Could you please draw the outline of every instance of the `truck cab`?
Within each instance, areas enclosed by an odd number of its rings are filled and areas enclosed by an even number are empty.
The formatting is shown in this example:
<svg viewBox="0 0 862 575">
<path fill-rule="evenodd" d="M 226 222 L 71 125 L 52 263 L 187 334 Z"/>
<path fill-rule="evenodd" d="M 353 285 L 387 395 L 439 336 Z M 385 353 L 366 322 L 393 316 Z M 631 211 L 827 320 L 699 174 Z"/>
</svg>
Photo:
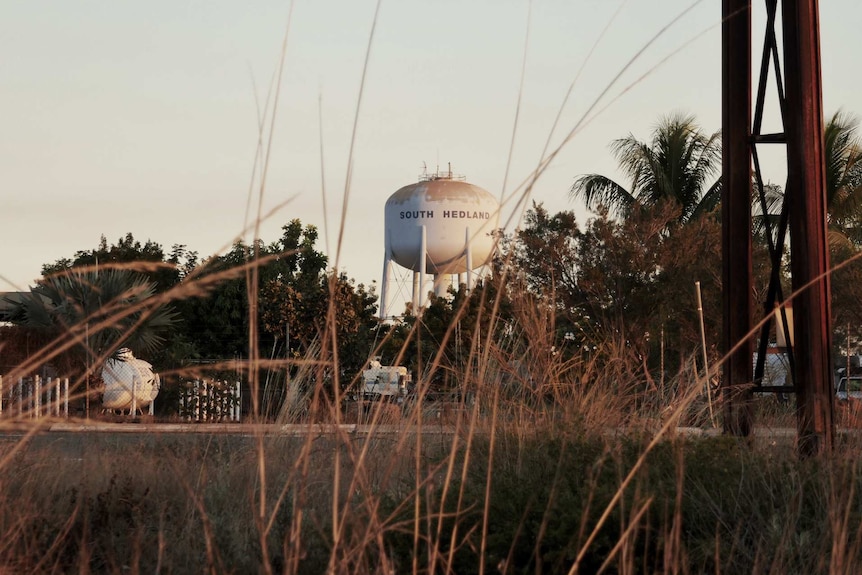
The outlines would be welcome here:
<svg viewBox="0 0 862 575">
<path fill-rule="evenodd" d="M 364 370 L 362 376 L 362 395 L 365 400 L 385 400 L 401 402 L 407 394 L 409 386 L 412 382 L 412 378 L 406 367 L 400 366 L 383 366 L 377 357 L 369 363 L 368 369 Z"/>
<path fill-rule="evenodd" d="M 849 399 L 853 399 L 858 400 L 862 399 L 862 375 L 851 375 L 850 377 L 842 376 L 839 380 L 836 387 L 836 396 L 839 401 L 846 401 Z"/>
</svg>

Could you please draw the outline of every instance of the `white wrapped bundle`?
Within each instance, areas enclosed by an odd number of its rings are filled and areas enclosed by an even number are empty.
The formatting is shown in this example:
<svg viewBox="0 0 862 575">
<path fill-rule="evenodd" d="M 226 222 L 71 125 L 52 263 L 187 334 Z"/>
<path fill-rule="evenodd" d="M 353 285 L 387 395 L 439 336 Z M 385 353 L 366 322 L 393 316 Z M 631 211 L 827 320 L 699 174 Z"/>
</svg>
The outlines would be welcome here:
<svg viewBox="0 0 862 575">
<path fill-rule="evenodd" d="M 160 382 L 158 375 L 153 372 L 151 364 L 143 360 L 134 357 L 130 349 L 124 348 L 117 352 L 116 357 L 106 361 L 102 371 L 103 391 L 103 408 L 108 409 L 131 410 L 141 410 L 149 406 L 158 394 Z"/>
</svg>

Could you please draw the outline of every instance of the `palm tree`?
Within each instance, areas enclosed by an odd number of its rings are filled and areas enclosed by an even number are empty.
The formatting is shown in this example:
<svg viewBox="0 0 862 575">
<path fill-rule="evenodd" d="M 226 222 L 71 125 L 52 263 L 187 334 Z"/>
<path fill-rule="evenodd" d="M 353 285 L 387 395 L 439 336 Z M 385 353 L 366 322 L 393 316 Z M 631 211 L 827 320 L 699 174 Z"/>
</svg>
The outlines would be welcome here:
<svg viewBox="0 0 862 575">
<path fill-rule="evenodd" d="M 836 246 L 847 242 L 857 247 L 862 246 L 862 144 L 857 137 L 858 119 L 839 110 L 833 115 L 824 128 L 824 146 L 828 219 L 830 231 L 830 243 Z"/>
<path fill-rule="evenodd" d="M 64 273 L 43 277 L 31 291 L 14 298 L 4 298 L 8 308 L 8 318 L 13 323 L 40 331 L 56 338 L 54 345 L 68 349 L 67 359 L 81 367 L 89 364 L 89 357 L 107 357 L 122 347 L 129 347 L 136 353 L 145 354 L 155 352 L 164 340 L 162 333 L 175 323 L 176 313 L 168 306 L 154 306 L 155 284 L 129 270 L 113 269 L 98 271 L 74 268 Z"/>
<path fill-rule="evenodd" d="M 834 266 L 856 256 L 862 248 L 862 144 L 858 137 L 859 120 L 851 115 L 839 110 L 824 125 L 825 192 L 827 207 L 827 235 L 830 251 L 831 264 Z M 858 305 L 862 275 L 860 264 L 856 262 L 832 273 L 832 297 L 833 323 L 839 333 L 851 323 L 858 325 L 862 320 Z M 754 231 L 763 238 L 767 228 L 772 234 L 772 241 L 777 240 L 781 211 L 785 201 L 784 190 L 779 186 L 768 184 L 765 188 L 765 203 L 761 205 L 758 196 L 754 195 L 753 217 Z M 846 332 L 835 341 L 845 341 Z"/>
<path fill-rule="evenodd" d="M 826 198 L 827 204 L 828 240 L 834 255 L 841 254 L 845 257 L 862 246 L 862 144 L 857 137 L 858 119 L 840 110 L 829 119 L 824 128 L 824 154 L 826 177 Z M 765 212 L 757 195 L 753 195 L 753 219 L 755 233 L 765 233 L 767 221 L 772 232 L 776 232 L 784 199 L 784 190 L 779 186 L 767 183 L 764 188 Z"/>
<path fill-rule="evenodd" d="M 720 133 L 704 134 L 696 124 L 694 116 L 675 113 L 660 120 L 653 132 L 651 142 L 641 142 L 632 135 L 613 141 L 611 148 L 623 171 L 631 179 L 631 188 L 627 189 L 606 176 L 589 174 L 578 177 L 569 192 L 572 197 L 584 200 L 588 208 L 595 210 L 603 206 L 626 218 L 635 207 L 652 208 L 669 201 L 681 211 L 676 221 L 684 223 L 712 210 L 718 205 L 721 194 L 721 148 Z"/>
<path fill-rule="evenodd" d="M 862 160 L 862 144 L 858 137 L 859 122 L 857 118 L 839 110 L 829 120 L 824 128 L 824 146 L 828 233 L 832 266 L 857 256 L 862 248 Z M 858 330 L 862 317 L 859 310 L 860 291 L 862 272 L 859 261 L 855 261 L 835 272 L 831 278 L 833 323 L 836 329 L 835 343 L 852 341 L 858 349 L 860 339 Z"/>
</svg>

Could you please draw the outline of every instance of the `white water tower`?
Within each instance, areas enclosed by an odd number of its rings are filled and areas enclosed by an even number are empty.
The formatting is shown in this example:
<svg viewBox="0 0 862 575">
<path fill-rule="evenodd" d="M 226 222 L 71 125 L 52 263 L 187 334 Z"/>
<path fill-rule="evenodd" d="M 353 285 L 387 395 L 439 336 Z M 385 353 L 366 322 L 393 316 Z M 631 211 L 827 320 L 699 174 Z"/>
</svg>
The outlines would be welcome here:
<svg viewBox="0 0 862 575">
<path fill-rule="evenodd" d="M 390 272 L 393 262 L 413 271 L 413 306 L 415 311 L 424 306 L 426 297 L 423 292 L 427 274 L 434 275 L 434 286 L 438 293 L 444 293 L 447 279 L 463 273 L 467 290 L 472 289 L 473 271 L 489 262 L 495 245 L 494 232 L 498 227 L 499 203 L 490 193 L 453 175 L 450 168 L 448 172 L 424 173 L 417 182 L 403 187 L 390 196 L 385 205 L 385 248 L 380 317 L 384 319 L 389 315 Z"/>
</svg>

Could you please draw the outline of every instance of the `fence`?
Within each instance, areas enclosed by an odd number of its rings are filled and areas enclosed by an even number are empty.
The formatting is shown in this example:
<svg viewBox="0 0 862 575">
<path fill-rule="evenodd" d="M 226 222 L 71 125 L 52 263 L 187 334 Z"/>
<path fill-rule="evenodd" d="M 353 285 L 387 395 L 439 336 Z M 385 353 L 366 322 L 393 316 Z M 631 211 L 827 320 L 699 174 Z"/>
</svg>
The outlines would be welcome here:
<svg viewBox="0 0 862 575">
<path fill-rule="evenodd" d="M 35 418 L 54 416 L 68 418 L 69 414 L 69 378 L 52 378 L 42 379 L 39 375 L 32 377 L 19 379 L 10 385 L 0 375 L 0 416 L 11 416 Z"/>
<path fill-rule="evenodd" d="M 36 376 L 19 379 L 11 383 L 0 375 L 0 417 L 37 418 L 55 416 L 69 418 L 69 378 L 43 378 Z M 180 416 L 189 421 L 212 422 L 241 421 L 241 383 L 212 380 L 196 380 L 185 384 L 180 396 Z"/>
<path fill-rule="evenodd" d="M 232 382 L 213 380 L 197 380 L 190 382 L 186 382 L 180 397 L 180 416 L 189 421 L 208 422 L 240 421 L 241 415 L 241 387 L 240 382 Z"/>
</svg>

